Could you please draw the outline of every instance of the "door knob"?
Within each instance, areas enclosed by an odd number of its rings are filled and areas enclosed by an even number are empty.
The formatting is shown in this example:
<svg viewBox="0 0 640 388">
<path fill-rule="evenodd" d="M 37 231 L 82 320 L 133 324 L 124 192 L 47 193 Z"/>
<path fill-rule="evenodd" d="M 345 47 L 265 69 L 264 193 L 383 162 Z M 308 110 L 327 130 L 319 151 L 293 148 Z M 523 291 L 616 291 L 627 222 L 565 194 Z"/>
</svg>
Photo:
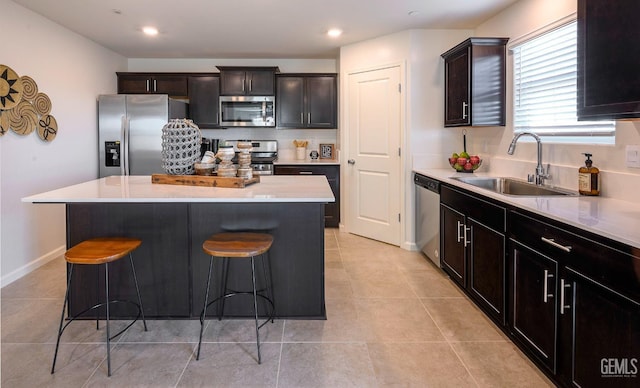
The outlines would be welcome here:
<svg viewBox="0 0 640 388">
<path fill-rule="evenodd" d="M 349 159 L 348 162 L 348 164 L 354 165 L 355 164 L 355 160 L 353 159 Z"/>
</svg>

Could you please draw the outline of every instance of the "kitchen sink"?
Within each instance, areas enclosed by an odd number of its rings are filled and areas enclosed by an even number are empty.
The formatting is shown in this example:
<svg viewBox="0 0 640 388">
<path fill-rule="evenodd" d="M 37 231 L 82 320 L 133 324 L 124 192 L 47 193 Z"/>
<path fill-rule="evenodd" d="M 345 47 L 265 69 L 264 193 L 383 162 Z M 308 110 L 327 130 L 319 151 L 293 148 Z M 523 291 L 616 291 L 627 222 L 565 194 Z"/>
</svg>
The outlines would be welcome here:
<svg viewBox="0 0 640 388">
<path fill-rule="evenodd" d="M 576 192 L 552 186 L 540 186 L 526 181 L 513 178 L 503 177 L 497 177 L 493 178 L 487 177 L 453 177 L 458 181 L 501 194 L 516 196 L 577 196 Z"/>
</svg>

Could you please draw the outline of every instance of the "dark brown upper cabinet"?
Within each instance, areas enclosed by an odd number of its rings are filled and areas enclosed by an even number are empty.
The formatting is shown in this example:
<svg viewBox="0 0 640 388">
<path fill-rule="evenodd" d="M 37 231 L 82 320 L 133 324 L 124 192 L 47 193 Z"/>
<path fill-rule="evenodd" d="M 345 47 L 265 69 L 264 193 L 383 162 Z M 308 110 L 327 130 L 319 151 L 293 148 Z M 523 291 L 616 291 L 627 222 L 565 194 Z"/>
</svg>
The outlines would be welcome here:
<svg viewBox="0 0 640 388">
<path fill-rule="evenodd" d="M 579 120 L 600 120 L 635 118 L 640 118 L 640 77 L 638 73 L 640 66 L 640 59 L 638 17 L 640 13 L 640 2 L 636 0 L 578 0 L 577 16 L 578 28 L 578 70 L 577 85 L 578 97 L 577 108 Z"/>
<path fill-rule="evenodd" d="M 330 129 L 337 128 L 337 83 L 335 74 L 287 74 L 277 76 L 276 101 L 276 122 L 278 128 L 326 128 Z"/>
<path fill-rule="evenodd" d="M 277 67 L 247 67 L 225 66 L 216 66 L 220 71 L 220 95 L 243 96 L 271 96 L 275 95 L 275 74 L 279 71 Z"/>
<path fill-rule="evenodd" d="M 187 75 L 183 73 L 145 73 L 117 72 L 118 84 L 118 94 L 166 94 L 177 97 L 186 97 L 188 94 Z"/>
<path fill-rule="evenodd" d="M 220 79 L 218 74 L 196 74 L 188 76 L 188 87 L 190 106 L 189 104 L 190 117 L 201 129 L 212 128 L 218 128 L 219 124 L 219 91 Z"/>
<path fill-rule="evenodd" d="M 445 69 L 445 116 L 444 123 L 445 127 L 468 126 L 505 126 L 506 66 L 506 44 L 509 38 L 477 38 L 473 37 L 466 40 L 441 55 L 444 59 Z"/>
</svg>

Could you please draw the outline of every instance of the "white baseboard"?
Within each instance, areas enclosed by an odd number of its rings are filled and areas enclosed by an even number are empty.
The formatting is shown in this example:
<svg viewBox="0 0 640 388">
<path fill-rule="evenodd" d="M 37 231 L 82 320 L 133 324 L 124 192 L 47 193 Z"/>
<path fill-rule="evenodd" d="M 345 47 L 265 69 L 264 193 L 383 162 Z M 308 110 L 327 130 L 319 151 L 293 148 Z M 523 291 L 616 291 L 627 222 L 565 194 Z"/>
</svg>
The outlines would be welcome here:
<svg viewBox="0 0 640 388">
<path fill-rule="evenodd" d="M 59 257 L 64 254 L 66 248 L 65 244 L 55 249 L 19 268 L 15 270 L 8 274 L 4 275 L 0 278 L 0 288 L 8 285 L 24 276 L 42 266 Z"/>
</svg>

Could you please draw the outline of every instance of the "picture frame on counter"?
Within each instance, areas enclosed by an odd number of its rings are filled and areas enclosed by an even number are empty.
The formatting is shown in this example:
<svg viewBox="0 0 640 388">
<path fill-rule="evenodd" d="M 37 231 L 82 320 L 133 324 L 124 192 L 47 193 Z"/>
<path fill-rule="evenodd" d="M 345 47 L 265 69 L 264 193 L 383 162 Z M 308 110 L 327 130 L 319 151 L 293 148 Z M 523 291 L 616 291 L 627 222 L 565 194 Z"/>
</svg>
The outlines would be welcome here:
<svg viewBox="0 0 640 388">
<path fill-rule="evenodd" d="M 319 146 L 320 156 L 319 154 L 320 159 L 334 159 L 334 144 L 320 144 Z"/>
</svg>

